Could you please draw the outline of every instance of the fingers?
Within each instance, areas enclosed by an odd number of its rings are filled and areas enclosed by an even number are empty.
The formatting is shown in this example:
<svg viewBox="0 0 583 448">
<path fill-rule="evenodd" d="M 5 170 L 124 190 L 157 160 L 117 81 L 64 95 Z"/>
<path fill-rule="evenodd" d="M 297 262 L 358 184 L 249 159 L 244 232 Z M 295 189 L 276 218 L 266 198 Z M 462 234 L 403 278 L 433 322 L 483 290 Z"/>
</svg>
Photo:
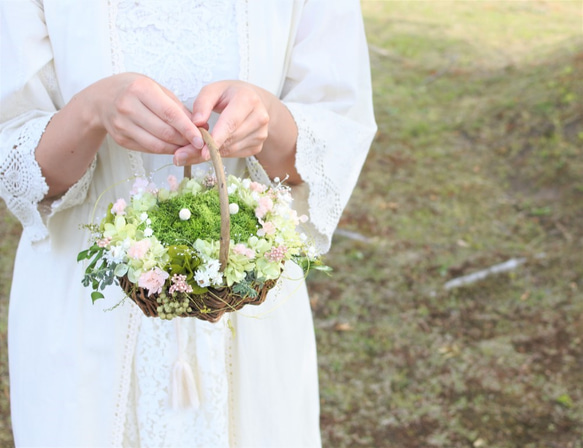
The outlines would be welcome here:
<svg viewBox="0 0 583 448">
<path fill-rule="evenodd" d="M 162 88 L 156 84 L 159 90 L 159 94 L 141 96 L 142 103 L 160 120 L 168 126 L 153 123 L 152 117 L 146 120 L 149 125 L 153 126 L 152 131 L 164 139 L 168 138 L 171 140 L 164 140 L 172 142 L 176 141 L 176 133 L 180 134 L 183 138 L 179 143 L 189 143 L 196 147 L 200 148 L 204 145 L 200 132 L 194 123 L 190 120 L 190 113 L 178 100 L 173 94 L 166 89 Z"/>
<path fill-rule="evenodd" d="M 268 135 L 269 115 L 262 98 L 254 87 L 246 83 L 238 81 L 223 81 L 204 86 L 193 105 L 193 122 L 198 125 L 208 120 L 212 111 L 219 112 L 219 118 L 214 126 L 212 134 L 221 152 L 224 157 L 246 157 L 258 153 L 262 148 L 263 143 Z M 203 158 L 209 159 L 208 149 L 205 145 L 202 151 Z"/>
<path fill-rule="evenodd" d="M 203 87 L 199 93 L 193 104 L 192 122 L 197 126 L 203 126 L 208 122 L 211 114 L 214 111 L 220 112 L 223 108 L 223 104 L 224 100 L 222 98 L 225 91 L 228 86 L 226 82 L 222 81 L 209 84 Z"/>
<path fill-rule="evenodd" d="M 177 148 L 175 152 L 174 151 L 173 163 L 177 166 L 193 165 L 198 164 L 204 162 L 208 160 L 202 153 L 201 149 L 193 147 L 192 145 L 188 145 L 183 147 Z"/>
</svg>

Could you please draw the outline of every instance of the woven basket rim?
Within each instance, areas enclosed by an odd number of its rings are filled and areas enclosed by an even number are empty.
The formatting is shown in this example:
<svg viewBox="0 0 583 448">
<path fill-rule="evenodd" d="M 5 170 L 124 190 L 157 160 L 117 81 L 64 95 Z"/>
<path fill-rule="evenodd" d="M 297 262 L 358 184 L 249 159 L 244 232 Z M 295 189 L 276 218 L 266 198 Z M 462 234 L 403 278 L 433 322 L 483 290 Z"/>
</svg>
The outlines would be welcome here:
<svg viewBox="0 0 583 448">
<path fill-rule="evenodd" d="M 258 305 L 264 302 L 268 293 L 276 284 L 278 280 L 268 280 L 257 284 L 262 286 L 253 287 L 258 295 L 254 297 L 243 297 L 234 293 L 230 287 L 210 288 L 204 294 L 193 294 L 179 293 L 184 297 L 188 297 L 192 310 L 176 317 L 194 317 L 211 322 L 217 322 L 225 313 L 240 310 L 245 304 Z M 221 220 L 220 247 L 219 253 L 220 273 L 227 267 L 230 241 L 230 223 L 229 202 L 225 172 L 219 150 L 213 138 L 205 128 L 199 128 L 210 153 L 217 180 L 216 184 L 219 195 Z M 118 280 L 120 286 L 131 300 L 149 317 L 158 317 L 158 302 L 159 294 L 151 294 L 144 289 L 131 282 L 126 274 Z M 191 178 L 191 166 L 187 164 L 184 168 L 184 178 Z"/>
</svg>

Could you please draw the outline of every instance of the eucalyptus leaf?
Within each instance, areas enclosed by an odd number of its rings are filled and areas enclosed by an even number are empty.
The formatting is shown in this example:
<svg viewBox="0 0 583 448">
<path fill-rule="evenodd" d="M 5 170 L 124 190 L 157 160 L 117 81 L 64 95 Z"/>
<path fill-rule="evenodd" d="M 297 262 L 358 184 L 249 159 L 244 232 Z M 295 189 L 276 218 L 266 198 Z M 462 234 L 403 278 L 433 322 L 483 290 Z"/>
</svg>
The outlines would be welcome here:
<svg viewBox="0 0 583 448">
<path fill-rule="evenodd" d="M 104 296 L 101 292 L 95 291 L 93 291 L 91 295 L 92 301 L 94 304 L 97 300 L 105 298 L 104 297 Z"/>
</svg>

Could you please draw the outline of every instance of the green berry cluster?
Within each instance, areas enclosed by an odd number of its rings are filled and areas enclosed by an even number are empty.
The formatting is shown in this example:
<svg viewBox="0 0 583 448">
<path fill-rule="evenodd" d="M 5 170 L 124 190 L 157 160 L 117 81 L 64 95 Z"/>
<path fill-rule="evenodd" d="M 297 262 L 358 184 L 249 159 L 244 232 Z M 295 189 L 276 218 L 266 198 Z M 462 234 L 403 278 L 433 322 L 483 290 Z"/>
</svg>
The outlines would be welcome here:
<svg viewBox="0 0 583 448">
<path fill-rule="evenodd" d="M 192 312 L 188 295 L 184 294 L 176 293 L 169 295 L 165 293 L 161 293 L 156 300 L 158 304 L 157 311 L 158 315 L 161 319 L 170 320 L 176 317 Z"/>
</svg>

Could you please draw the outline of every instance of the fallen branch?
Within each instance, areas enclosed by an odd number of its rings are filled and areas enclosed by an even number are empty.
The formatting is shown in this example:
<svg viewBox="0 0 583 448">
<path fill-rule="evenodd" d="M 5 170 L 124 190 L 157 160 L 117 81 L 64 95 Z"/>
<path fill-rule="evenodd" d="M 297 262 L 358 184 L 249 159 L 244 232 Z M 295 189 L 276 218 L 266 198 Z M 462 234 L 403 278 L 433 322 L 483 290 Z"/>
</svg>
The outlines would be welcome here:
<svg viewBox="0 0 583 448">
<path fill-rule="evenodd" d="M 387 58 L 394 61 L 400 62 L 404 61 L 402 60 L 404 59 L 396 55 L 390 51 L 381 47 L 376 46 L 369 44 L 368 47 L 370 52 L 385 58 Z"/>
<path fill-rule="evenodd" d="M 342 229 L 336 229 L 334 233 L 336 235 L 342 236 L 350 239 L 367 243 L 370 243 L 370 238 L 367 237 L 359 233 L 353 231 Z"/>
<path fill-rule="evenodd" d="M 454 65 L 458 59 L 457 55 L 453 55 L 448 57 L 448 64 L 436 73 L 432 75 L 427 77 L 424 81 L 424 84 L 427 85 L 435 81 L 443 76 L 447 74 Z"/>
<path fill-rule="evenodd" d="M 503 263 L 497 264 L 485 269 L 460 277 L 448 281 L 444 286 L 445 289 L 451 289 L 466 285 L 471 284 L 495 274 L 511 271 L 517 268 L 526 262 L 527 258 L 513 258 Z"/>
</svg>

